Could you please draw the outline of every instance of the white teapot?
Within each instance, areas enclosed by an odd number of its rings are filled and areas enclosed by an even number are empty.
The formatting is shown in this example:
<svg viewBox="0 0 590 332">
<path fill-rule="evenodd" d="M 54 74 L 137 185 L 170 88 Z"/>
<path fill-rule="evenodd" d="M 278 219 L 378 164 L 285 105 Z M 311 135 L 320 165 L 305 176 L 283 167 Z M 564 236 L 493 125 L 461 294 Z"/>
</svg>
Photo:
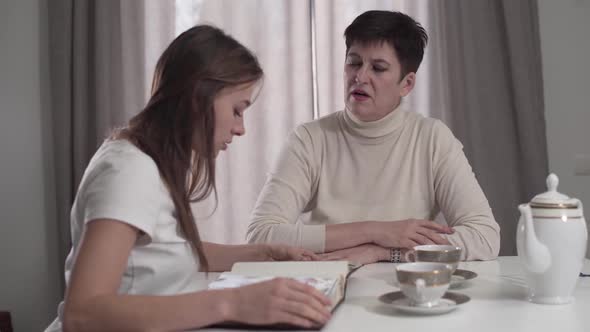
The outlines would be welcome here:
<svg viewBox="0 0 590 332">
<path fill-rule="evenodd" d="M 572 295 L 584 262 L 588 235 L 584 217 L 582 204 L 578 199 L 572 198 L 557 192 L 558 180 L 556 174 L 550 174 L 547 178 L 548 191 L 534 197 L 530 203 L 518 205 L 521 215 L 517 229 L 517 250 L 524 269 L 527 283 L 529 287 L 529 300 L 536 303 L 551 304 L 561 304 L 570 303 L 573 299 Z"/>
</svg>

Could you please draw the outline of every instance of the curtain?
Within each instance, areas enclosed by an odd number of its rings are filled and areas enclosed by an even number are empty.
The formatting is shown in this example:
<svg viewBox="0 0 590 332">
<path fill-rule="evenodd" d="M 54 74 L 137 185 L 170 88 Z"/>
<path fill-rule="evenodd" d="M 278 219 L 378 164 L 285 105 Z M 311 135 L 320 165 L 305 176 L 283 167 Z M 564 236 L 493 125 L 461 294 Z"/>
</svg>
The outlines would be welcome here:
<svg viewBox="0 0 590 332">
<path fill-rule="evenodd" d="M 54 138 L 57 219 L 60 225 L 60 267 L 70 247 L 69 212 L 80 179 L 89 159 L 112 127 L 123 124 L 143 107 L 148 97 L 151 78 L 157 57 L 176 35 L 197 23 L 209 23 L 222 28 L 256 53 L 265 71 L 263 87 L 257 101 L 246 113 L 246 135 L 235 140 L 228 150 L 220 154 L 217 164 L 218 205 L 212 198 L 193 206 L 204 240 L 222 243 L 243 243 L 249 216 L 271 166 L 289 132 L 298 124 L 312 120 L 314 107 L 311 50 L 311 10 L 313 5 L 317 53 L 317 74 L 319 115 L 325 115 L 343 108 L 344 29 L 358 14 L 371 9 L 398 10 L 409 14 L 424 25 L 430 37 L 415 89 L 405 100 L 416 112 L 443 120 L 463 143 L 465 152 L 502 228 L 502 255 L 515 254 L 515 230 L 518 214 L 516 206 L 542 190 L 547 170 L 547 161 L 540 56 L 536 2 L 532 0 L 511 1 L 343 0 L 301 1 L 279 0 L 182 0 L 172 1 L 58 0 L 49 5 L 52 119 Z"/>
<path fill-rule="evenodd" d="M 429 83 L 433 92 L 439 87 L 444 87 L 441 92 L 446 120 L 455 134 L 463 143 L 465 152 L 485 193 L 489 200 L 496 218 L 501 227 L 501 255 L 516 255 L 515 235 L 519 214 L 517 207 L 518 203 L 528 202 L 535 194 L 546 191 L 545 179 L 548 174 L 548 161 L 544 109 L 543 86 L 537 4 L 535 0 L 505 1 L 469 1 L 447 0 L 430 3 L 435 21 L 433 26 L 441 43 L 439 58 L 445 74 Z"/>
<path fill-rule="evenodd" d="M 150 80 L 157 58 L 170 41 L 174 34 L 175 15 L 174 7 L 160 1 L 76 0 L 59 0 L 52 2 L 49 8 L 50 73 L 51 87 L 51 118 L 55 171 L 55 201 L 59 232 L 58 240 L 59 248 L 58 264 L 62 267 L 71 245 L 69 228 L 71 207 L 80 180 L 90 158 L 113 127 L 122 125 L 145 105 L 149 94 Z"/>
<path fill-rule="evenodd" d="M 253 51 L 258 57 L 265 74 L 262 90 L 255 103 L 245 113 L 246 135 L 235 139 L 227 151 L 221 153 L 217 159 L 216 171 L 219 199 L 215 210 L 214 198 L 192 205 L 203 240 L 221 243 L 244 243 L 251 210 L 266 179 L 266 175 L 288 134 L 297 124 L 312 120 L 312 103 L 309 2 L 284 0 L 204 0 L 198 1 L 176 0 L 178 17 L 184 18 L 177 25 L 178 33 L 195 24 L 212 24 L 224 30 Z M 187 17 L 186 12 L 194 13 Z"/>
</svg>

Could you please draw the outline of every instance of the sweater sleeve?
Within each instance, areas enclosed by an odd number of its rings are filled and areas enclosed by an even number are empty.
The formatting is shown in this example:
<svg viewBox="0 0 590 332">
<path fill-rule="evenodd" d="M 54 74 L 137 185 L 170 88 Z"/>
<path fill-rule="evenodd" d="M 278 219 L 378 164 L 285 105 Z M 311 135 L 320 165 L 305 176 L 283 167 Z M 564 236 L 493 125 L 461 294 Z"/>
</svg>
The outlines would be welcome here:
<svg viewBox="0 0 590 332">
<path fill-rule="evenodd" d="M 310 133 L 304 126 L 300 126 L 291 134 L 281 152 L 273 170 L 268 174 L 266 182 L 259 196 L 252 214 L 250 224 L 247 231 L 247 240 L 251 243 L 278 243 L 301 247 L 317 252 L 323 252 L 325 247 L 325 225 L 309 225 L 296 221 L 305 210 L 313 195 L 314 189 L 317 185 L 317 167 L 313 160 L 313 152 L 314 148 Z"/>
<path fill-rule="evenodd" d="M 493 215 L 487 199 L 481 188 L 463 151 L 462 145 L 442 122 L 436 121 L 433 129 L 432 143 L 434 147 L 432 156 L 434 185 L 436 200 L 446 220 L 455 231 L 446 237 L 452 244 L 463 248 L 462 259 L 467 260 L 491 260 L 497 257 L 500 245 L 500 229 Z"/>
</svg>

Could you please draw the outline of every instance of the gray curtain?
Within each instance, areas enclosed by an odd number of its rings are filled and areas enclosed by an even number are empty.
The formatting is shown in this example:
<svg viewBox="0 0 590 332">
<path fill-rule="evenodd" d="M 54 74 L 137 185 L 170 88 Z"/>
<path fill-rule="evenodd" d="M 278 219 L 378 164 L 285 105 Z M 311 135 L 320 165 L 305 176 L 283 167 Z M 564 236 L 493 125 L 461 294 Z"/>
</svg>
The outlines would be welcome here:
<svg viewBox="0 0 590 332">
<path fill-rule="evenodd" d="M 446 112 L 441 116 L 464 145 L 464 150 L 485 193 L 489 200 L 496 218 L 501 227 L 501 255 L 516 255 L 515 235 L 518 218 L 517 204 L 529 201 L 535 194 L 545 191 L 545 178 L 548 173 L 548 162 L 544 112 L 542 70 L 538 24 L 537 3 L 533 0 L 478 0 L 472 1 L 446 0 L 429 2 L 431 9 L 431 36 L 438 39 L 438 54 L 443 72 L 439 80 L 430 80 L 430 91 L 438 90 Z"/>
<path fill-rule="evenodd" d="M 69 214 L 78 185 L 89 160 L 113 126 L 122 125 L 142 108 L 147 99 L 149 91 L 149 80 L 157 57 L 174 36 L 174 2 L 101 0 L 54 0 L 49 7 L 50 76 L 51 84 L 51 114 L 54 149 L 55 177 L 56 188 L 55 193 L 56 209 L 59 231 L 59 251 L 58 264 L 62 267 L 70 247 Z"/>
<path fill-rule="evenodd" d="M 518 215 L 516 204 L 529 200 L 534 194 L 544 190 L 544 179 L 547 173 L 547 160 L 540 53 L 536 2 L 532 0 L 509 1 L 481 0 L 464 1 L 378 0 L 368 2 L 342 1 L 332 2 L 316 1 L 320 97 L 320 113 L 326 114 L 341 108 L 343 51 L 325 50 L 321 45 L 337 45 L 343 49 L 342 30 L 354 17 L 364 10 L 379 8 L 404 11 L 414 16 L 426 26 L 431 38 L 416 91 L 407 99 L 420 113 L 440 118 L 448 124 L 463 143 L 468 157 L 502 228 L 502 255 L 515 255 L 515 231 Z M 50 44 L 51 110 L 55 151 L 56 207 L 60 230 L 58 266 L 62 266 L 70 246 L 69 213 L 78 183 L 89 159 L 112 126 L 122 124 L 143 106 L 149 93 L 149 81 L 157 57 L 175 35 L 175 1 L 138 1 L 102 0 L 54 0 L 49 7 Z M 259 53 L 268 77 L 259 102 L 261 110 L 251 112 L 254 123 L 249 128 L 257 129 L 256 123 L 283 121 L 288 128 L 310 117 L 311 111 L 304 106 L 309 104 L 311 80 L 306 82 L 300 77 L 310 77 L 305 24 L 290 26 L 286 17 L 301 13 L 303 22 L 309 22 L 305 5 L 279 1 L 276 10 L 266 2 L 235 2 L 241 6 L 256 6 L 275 13 L 287 10 L 285 15 L 265 15 L 273 25 L 267 43 L 262 43 L 255 29 L 248 35 L 249 19 L 236 11 L 235 22 L 211 6 L 218 2 L 197 2 L 202 22 L 212 22 L 227 29 Z M 221 178 L 220 190 L 230 191 L 239 186 L 247 188 L 247 201 L 238 213 L 217 216 L 224 222 L 214 224 L 210 218 L 201 225 L 209 240 L 232 243 L 242 240 L 241 231 L 247 224 L 248 207 L 257 196 L 256 185 L 242 186 L 243 173 L 232 170 L 227 177 L 237 174 L 235 186 Z M 246 146 L 256 146 L 260 130 L 253 130 L 220 160 L 219 167 L 224 167 L 230 159 L 247 152 Z M 289 58 L 273 56 L 272 32 L 284 25 L 286 39 L 278 38 L 286 43 L 280 50 L 290 50 L 290 43 L 297 42 Z M 280 104 L 289 100 L 276 92 L 278 81 L 288 94 L 294 93 L 305 101 L 288 106 Z M 276 139 L 265 141 L 278 143 L 285 134 L 285 126 L 267 126 Z M 280 144 L 270 144 L 263 160 L 268 165 Z M 284 80 L 284 68 L 294 68 L 299 74 L 288 73 L 289 80 Z M 238 209 L 232 205 L 219 208 L 221 214 Z M 225 197 L 220 203 L 244 200 Z M 228 235 L 219 228 L 237 230 Z"/>
</svg>

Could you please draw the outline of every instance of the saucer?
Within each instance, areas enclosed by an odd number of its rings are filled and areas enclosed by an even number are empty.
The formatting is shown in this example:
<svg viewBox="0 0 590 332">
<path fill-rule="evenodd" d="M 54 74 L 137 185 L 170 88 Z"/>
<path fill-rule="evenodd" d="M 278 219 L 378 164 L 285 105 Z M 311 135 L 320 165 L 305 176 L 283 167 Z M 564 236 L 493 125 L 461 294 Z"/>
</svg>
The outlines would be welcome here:
<svg viewBox="0 0 590 332">
<path fill-rule="evenodd" d="M 436 305 L 429 307 L 421 307 L 410 304 L 410 300 L 400 291 L 383 294 L 378 298 L 381 302 L 392 306 L 396 309 L 403 312 L 418 315 L 436 315 L 446 313 L 455 310 L 460 305 L 470 301 L 470 299 L 467 295 L 451 292 L 446 292 Z"/>
<path fill-rule="evenodd" d="M 461 269 L 456 269 L 452 276 L 451 277 L 450 288 L 457 288 L 461 286 L 468 281 L 477 277 L 477 273 L 476 273 L 472 271 Z"/>
</svg>

